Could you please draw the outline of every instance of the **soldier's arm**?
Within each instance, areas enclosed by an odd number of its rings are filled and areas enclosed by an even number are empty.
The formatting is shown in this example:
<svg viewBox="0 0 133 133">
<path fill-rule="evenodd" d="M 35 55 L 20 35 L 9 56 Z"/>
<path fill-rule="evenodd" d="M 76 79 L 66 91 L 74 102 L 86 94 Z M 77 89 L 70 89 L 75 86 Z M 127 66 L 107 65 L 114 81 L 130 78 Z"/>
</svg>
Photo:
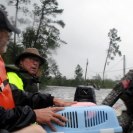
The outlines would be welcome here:
<svg viewBox="0 0 133 133">
<path fill-rule="evenodd" d="M 103 100 L 102 104 L 106 105 L 113 106 L 123 93 L 124 92 L 130 88 L 131 81 L 133 81 L 133 70 L 130 70 L 121 80 L 118 84 L 115 85 L 115 86 L 105 99 Z"/>
</svg>

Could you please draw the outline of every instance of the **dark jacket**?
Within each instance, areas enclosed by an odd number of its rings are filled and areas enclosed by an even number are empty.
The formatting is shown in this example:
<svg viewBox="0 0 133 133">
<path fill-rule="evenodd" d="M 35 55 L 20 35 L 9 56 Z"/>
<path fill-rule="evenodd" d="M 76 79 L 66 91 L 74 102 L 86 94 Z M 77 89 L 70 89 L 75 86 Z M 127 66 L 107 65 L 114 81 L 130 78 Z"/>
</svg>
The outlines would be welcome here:
<svg viewBox="0 0 133 133">
<path fill-rule="evenodd" d="M 4 129 L 0 129 L 0 133 L 11 133 L 9 131 Z"/>
<path fill-rule="evenodd" d="M 123 127 L 124 133 L 128 133 L 129 129 L 131 129 L 130 125 L 132 124 L 133 120 L 133 70 L 130 70 L 121 80 L 116 86 L 115 84 L 115 86 L 105 99 L 103 100 L 102 104 L 112 106 L 115 104 L 118 99 L 121 99 L 124 103 L 127 109 L 127 110 L 123 112 L 121 116 L 119 117 L 118 118 L 119 121 L 121 126 Z"/>
<path fill-rule="evenodd" d="M 38 92 L 39 90 L 39 86 L 38 86 L 40 82 L 38 77 L 30 76 L 32 75 L 28 74 L 29 73 L 25 71 L 21 72 L 23 71 L 18 71 L 17 73 L 20 78 L 22 79 L 24 86 L 24 90 L 28 92 L 35 93 L 33 92 Z"/>
<path fill-rule="evenodd" d="M 26 71 L 22 69 L 18 68 L 14 66 L 8 66 L 10 65 L 6 66 L 6 71 L 9 72 L 13 72 L 17 74 L 19 78 L 21 78 L 22 81 L 24 86 L 23 87 L 24 91 L 34 93 L 39 91 L 39 86 L 38 86 L 40 82 L 38 77 L 32 76 Z"/>
<path fill-rule="evenodd" d="M 53 105 L 53 97 L 49 94 L 33 93 L 35 94 L 30 93 L 26 93 L 26 92 L 20 90 L 13 85 L 11 85 L 13 95 L 16 107 L 14 109 L 6 110 L 2 107 L 0 107 L 0 129 L 5 129 L 9 131 L 15 131 L 31 124 L 35 122 L 36 122 L 36 116 L 33 110 L 34 109 L 39 108 L 48 107 Z"/>
</svg>

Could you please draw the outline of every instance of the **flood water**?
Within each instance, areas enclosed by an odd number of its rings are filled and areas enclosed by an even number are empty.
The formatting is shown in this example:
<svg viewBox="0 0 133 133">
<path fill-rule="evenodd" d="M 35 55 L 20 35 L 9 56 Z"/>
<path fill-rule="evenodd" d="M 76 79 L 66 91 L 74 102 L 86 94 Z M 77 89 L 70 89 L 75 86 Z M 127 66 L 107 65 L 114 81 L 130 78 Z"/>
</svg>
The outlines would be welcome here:
<svg viewBox="0 0 133 133">
<path fill-rule="evenodd" d="M 41 92 L 48 93 L 49 93 L 55 97 L 63 99 L 67 101 L 72 101 L 74 100 L 74 96 L 76 88 L 77 87 L 72 87 L 56 86 L 49 86 L 43 91 Z M 96 97 L 96 101 L 98 105 L 100 105 L 104 98 L 108 95 L 111 90 L 112 89 L 102 89 L 98 90 L 95 90 Z M 114 106 L 115 109 L 119 112 L 124 109 L 125 109 L 125 107 L 122 101 L 120 100 L 118 100 Z"/>
</svg>

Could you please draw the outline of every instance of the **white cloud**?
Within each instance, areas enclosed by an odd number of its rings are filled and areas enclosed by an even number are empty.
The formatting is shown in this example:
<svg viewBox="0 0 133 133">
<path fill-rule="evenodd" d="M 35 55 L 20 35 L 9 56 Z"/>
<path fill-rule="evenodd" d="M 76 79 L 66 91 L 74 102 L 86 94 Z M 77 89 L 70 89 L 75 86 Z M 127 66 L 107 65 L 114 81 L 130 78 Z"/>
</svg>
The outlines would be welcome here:
<svg viewBox="0 0 133 133">
<path fill-rule="evenodd" d="M 61 35 L 62 39 L 66 41 L 68 44 L 67 46 L 63 46 L 57 50 L 57 54 L 55 58 L 59 66 L 60 70 L 62 74 L 68 77 L 73 77 L 75 68 L 77 64 L 80 64 L 83 69 L 85 70 L 86 59 L 88 58 L 89 62 L 88 69 L 88 77 L 95 76 L 98 72 L 102 77 L 102 73 L 106 55 L 106 51 L 108 47 L 109 39 L 107 35 L 111 28 L 115 28 L 118 30 L 118 34 L 121 38 L 122 42 L 120 42 L 120 49 L 122 53 L 126 55 L 126 67 L 133 67 L 133 62 L 131 61 L 133 54 L 132 55 L 133 33 L 133 14 L 132 16 L 133 8 L 133 0 L 58 0 L 60 8 L 64 9 L 64 13 L 62 14 L 62 18 L 66 24 L 66 27 L 61 31 Z M 107 72 L 106 74 L 108 78 L 114 78 L 119 76 L 119 75 L 123 76 L 123 64 L 122 57 L 116 57 L 115 61 L 111 61 L 109 66 L 107 66 L 107 71 L 110 68 L 112 72 Z M 118 70 L 116 71 L 113 72 L 113 70 Z"/>
<path fill-rule="evenodd" d="M 125 56 L 126 54 L 126 67 L 129 68 L 133 67 L 132 57 L 133 57 L 133 19 L 133 0 L 57 0 L 60 8 L 64 10 L 63 14 L 59 17 L 66 23 L 65 29 L 61 29 L 61 38 L 69 44 L 63 45 L 57 50 L 57 54 L 54 56 L 59 66 L 60 72 L 65 76 L 69 78 L 74 77 L 74 70 L 79 63 L 84 70 L 85 73 L 85 68 L 87 57 L 89 61 L 88 70 L 88 75 L 89 79 L 99 73 L 102 76 L 103 67 L 105 62 L 106 55 L 106 51 L 108 47 L 109 39 L 107 35 L 111 28 L 115 28 L 118 30 L 118 34 L 121 38 L 120 49 Z M 106 76 L 109 78 L 121 77 L 123 74 L 123 64 L 122 57 L 117 57 L 115 60 L 110 62 L 109 66 L 107 66 L 107 71 Z M 1 0 L 1 4 L 5 1 Z M 11 13 L 11 10 L 8 11 Z M 38 0 L 35 1 L 38 2 Z"/>
</svg>

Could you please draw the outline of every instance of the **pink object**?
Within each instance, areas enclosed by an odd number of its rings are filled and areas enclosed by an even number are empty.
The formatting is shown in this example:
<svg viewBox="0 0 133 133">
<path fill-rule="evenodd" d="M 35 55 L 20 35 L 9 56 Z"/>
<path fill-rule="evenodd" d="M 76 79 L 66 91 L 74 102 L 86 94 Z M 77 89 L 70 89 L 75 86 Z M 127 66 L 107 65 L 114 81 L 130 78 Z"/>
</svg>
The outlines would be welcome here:
<svg viewBox="0 0 133 133">
<path fill-rule="evenodd" d="M 85 107 L 86 106 L 87 107 L 92 106 L 96 106 L 96 104 L 91 102 L 77 102 L 77 103 L 70 106 L 75 107 Z M 89 120 L 90 119 L 93 118 L 95 116 L 95 112 L 88 112 L 87 116 Z"/>
<path fill-rule="evenodd" d="M 76 106 L 96 106 L 96 104 L 91 102 L 76 102 L 78 103 L 72 105 L 70 105 L 75 107 Z"/>
</svg>

